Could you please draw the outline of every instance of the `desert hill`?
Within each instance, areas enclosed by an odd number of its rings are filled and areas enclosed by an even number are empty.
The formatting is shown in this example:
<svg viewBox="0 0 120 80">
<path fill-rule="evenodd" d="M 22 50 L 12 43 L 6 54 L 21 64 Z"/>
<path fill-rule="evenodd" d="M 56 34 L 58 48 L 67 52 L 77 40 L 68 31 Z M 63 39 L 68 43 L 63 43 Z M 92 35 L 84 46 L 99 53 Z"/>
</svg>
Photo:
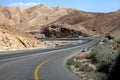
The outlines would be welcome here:
<svg viewBox="0 0 120 80">
<path fill-rule="evenodd" d="M 25 16 L 24 15 L 25 10 L 15 7 L 10 7 L 0 6 L 0 25 L 7 25 L 5 24 L 13 26 L 19 24 L 20 24 L 21 19 Z"/>
<path fill-rule="evenodd" d="M 8 25 L 2 26 L 1 24 L 0 27 L 0 50 L 6 50 L 15 49 L 19 50 L 20 49 L 35 48 L 44 48 L 44 44 L 41 42 L 37 40 L 31 36 L 27 34 L 25 34 L 16 30 L 15 28 Z"/>
<path fill-rule="evenodd" d="M 88 36 L 106 36 L 110 36 L 114 38 L 115 39 L 120 39 L 120 35 L 119 37 L 120 31 L 120 11 L 113 12 L 107 13 L 98 13 L 86 12 L 73 9 L 69 8 L 59 7 L 55 7 L 42 4 L 26 9 L 23 9 L 15 7 L 6 7 L 0 6 L 0 18 L 1 22 L 0 23 L 2 25 L 7 24 L 11 26 L 14 26 L 18 31 L 29 33 L 35 36 L 38 35 L 41 37 L 45 35 L 47 37 L 69 37 Z"/>
</svg>

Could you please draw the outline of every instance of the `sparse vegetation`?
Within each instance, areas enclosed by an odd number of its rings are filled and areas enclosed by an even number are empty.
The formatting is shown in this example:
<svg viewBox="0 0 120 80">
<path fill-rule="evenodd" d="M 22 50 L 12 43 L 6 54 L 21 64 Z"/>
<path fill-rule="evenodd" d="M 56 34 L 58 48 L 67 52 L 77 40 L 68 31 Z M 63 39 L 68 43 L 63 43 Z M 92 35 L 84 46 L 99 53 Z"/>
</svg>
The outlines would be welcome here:
<svg viewBox="0 0 120 80">
<path fill-rule="evenodd" d="M 97 45 L 93 47 L 90 54 L 91 54 L 90 58 L 92 59 L 92 62 L 97 64 L 97 71 L 105 73 L 107 73 L 111 72 L 111 69 L 113 65 L 115 62 L 116 58 L 118 55 L 118 50 L 115 50 L 112 54 L 111 50 L 110 46 L 111 48 L 111 45 L 116 45 L 116 43 L 114 42 L 105 42 L 105 43 L 101 45 Z"/>
<path fill-rule="evenodd" d="M 90 51 L 82 53 L 85 55 L 81 55 L 81 54 L 78 56 L 73 57 L 73 58 L 68 60 L 67 65 L 69 65 L 69 68 L 75 72 L 76 72 L 77 75 L 81 75 L 81 73 L 84 77 L 88 77 L 87 78 L 83 80 L 88 80 L 89 78 L 93 80 L 106 80 L 108 76 L 112 71 L 114 66 L 116 63 L 116 58 L 118 57 L 120 48 L 120 41 L 111 41 L 104 39 L 106 40 L 104 40 L 98 45 L 96 45 L 90 49 Z M 95 74 L 96 75 L 91 75 L 91 74 Z M 80 74 L 77 73 L 81 72 L 80 73 Z"/>
<path fill-rule="evenodd" d="M 92 68 L 88 66 L 90 65 L 86 64 L 84 65 L 83 65 L 79 67 L 79 71 L 83 71 L 88 72 L 93 71 L 93 68 Z"/>
<path fill-rule="evenodd" d="M 74 65 L 75 61 L 74 63 L 73 58 L 70 59 L 69 58 L 66 64 L 69 65 Z"/>
<path fill-rule="evenodd" d="M 88 66 L 90 65 L 86 64 L 85 65 L 80 62 L 72 60 L 74 59 L 72 58 L 68 60 L 66 64 L 69 66 L 73 65 L 74 67 L 79 69 L 79 71 L 82 71 L 89 72 L 93 70 L 94 69 Z"/>
</svg>

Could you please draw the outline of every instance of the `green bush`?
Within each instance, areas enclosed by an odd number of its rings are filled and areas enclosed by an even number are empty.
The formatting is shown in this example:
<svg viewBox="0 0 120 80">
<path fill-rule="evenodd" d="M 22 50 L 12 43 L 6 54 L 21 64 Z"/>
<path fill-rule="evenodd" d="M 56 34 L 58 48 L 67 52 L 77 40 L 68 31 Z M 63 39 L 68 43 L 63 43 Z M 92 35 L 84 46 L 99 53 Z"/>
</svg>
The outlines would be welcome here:
<svg viewBox="0 0 120 80">
<path fill-rule="evenodd" d="M 70 65 L 74 65 L 76 67 L 74 68 L 79 68 L 79 71 L 84 71 L 89 72 L 93 70 L 94 69 L 88 66 L 90 65 L 85 64 L 87 65 L 84 65 L 80 62 L 75 62 L 72 57 L 70 60 L 69 58 L 66 64 L 67 64 L 69 68 Z"/>
<path fill-rule="evenodd" d="M 116 41 L 117 44 L 120 44 L 120 41 Z"/>
<path fill-rule="evenodd" d="M 76 69 L 77 68 L 78 68 L 83 64 L 79 62 L 76 62 L 72 59 L 74 58 L 70 59 L 69 59 L 66 64 L 70 66 L 70 65 L 74 65 Z"/>
<path fill-rule="evenodd" d="M 90 55 L 90 57 L 89 58 L 93 61 L 91 62 L 96 63 L 97 67 L 96 67 L 98 72 L 102 72 L 108 74 L 110 72 L 111 72 L 112 69 L 114 64 L 115 64 L 116 57 L 118 56 L 119 52 L 117 51 L 111 54 L 110 51 L 110 47 L 112 44 L 116 44 L 120 42 L 113 42 L 107 41 L 103 44 L 99 45 L 95 45 L 92 49 Z M 85 64 L 87 65 L 83 65 L 83 64 L 79 62 L 76 62 L 72 59 L 74 58 L 72 58 L 68 60 L 66 64 L 70 66 L 70 65 L 74 65 L 76 67 L 74 68 L 79 68 L 79 71 L 83 71 L 88 72 L 93 71 L 93 68 L 89 67 L 89 65 Z"/>
<path fill-rule="evenodd" d="M 79 62 L 75 62 L 74 64 L 75 68 L 79 68 L 82 64 Z"/>
<path fill-rule="evenodd" d="M 99 64 L 98 63 L 97 70 L 98 72 L 109 73 L 110 71 L 110 64 L 108 64 L 104 62 Z"/>
<path fill-rule="evenodd" d="M 83 71 L 88 72 L 93 71 L 93 68 L 92 68 L 88 66 L 90 65 L 86 64 L 84 65 L 83 65 L 79 67 L 79 71 Z"/>
<path fill-rule="evenodd" d="M 116 52 L 115 51 L 112 55 L 110 52 L 109 48 L 111 44 L 114 44 L 114 42 L 105 42 L 105 43 L 101 45 L 97 45 L 93 47 L 90 54 L 91 54 L 90 58 L 91 58 L 93 62 L 97 64 L 97 71 L 101 72 L 108 73 L 111 71 L 111 68 L 115 61 L 117 56 L 118 56 L 118 53 Z"/>
<path fill-rule="evenodd" d="M 74 65 L 75 64 L 75 60 L 74 62 L 72 58 L 70 60 L 69 58 L 66 64 L 69 65 Z"/>
</svg>

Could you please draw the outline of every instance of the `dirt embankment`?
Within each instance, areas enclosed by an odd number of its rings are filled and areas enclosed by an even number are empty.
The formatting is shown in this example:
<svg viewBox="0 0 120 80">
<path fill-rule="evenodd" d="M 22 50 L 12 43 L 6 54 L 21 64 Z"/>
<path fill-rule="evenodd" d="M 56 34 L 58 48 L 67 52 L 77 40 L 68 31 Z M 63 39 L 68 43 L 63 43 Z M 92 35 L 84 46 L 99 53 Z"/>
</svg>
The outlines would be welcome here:
<svg viewBox="0 0 120 80">
<path fill-rule="evenodd" d="M 27 34 L 25 34 L 16 30 L 14 27 L 9 26 L 5 25 L 7 26 L 0 26 L 0 50 L 5 50 L 14 49 L 18 50 L 17 49 L 19 50 L 20 49 L 35 48 L 44 48 L 45 47 L 43 43 L 38 40 L 37 40 L 31 36 Z"/>
</svg>

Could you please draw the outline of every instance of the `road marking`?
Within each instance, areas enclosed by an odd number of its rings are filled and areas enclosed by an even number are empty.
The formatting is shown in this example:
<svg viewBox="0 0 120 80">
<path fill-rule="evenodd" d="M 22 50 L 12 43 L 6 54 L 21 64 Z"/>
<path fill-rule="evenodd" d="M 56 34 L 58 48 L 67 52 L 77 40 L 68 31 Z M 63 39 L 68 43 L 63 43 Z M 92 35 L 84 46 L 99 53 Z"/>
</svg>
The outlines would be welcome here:
<svg viewBox="0 0 120 80">
<path fill-rule="evenodd" d="M 42 69 L 42 66 L 50 61 L 54 60 L 54 59 L 67 55 L 65 54 L 60 54 L 60 55 L 49 58 L 43 61 L 39 64 L 38 65 L 35 69 L 34 74 L 34 80 L 40 80 L 39 77 L 39 71 L 41 67 Z"/>
<path fill-rule="evenodd" d="M 78 45 L 76 46 L 63 49 L 53 51 L 45 52 L 39 54 L 35 53 L 37 54 L 32 54 L 23 56 L 11 58 L 5 59 L 0 60 L 0 62 L 2 62 L 14 60 L 24 58 L 33 56 L 37 55 L 46 54 L 58 51 L 68 50 L 80 47 L 85 45 L 85 43 L 82 44 L 81 43 L 78 47 Z M 95 40 L 93 40 L 89 42 L 89 44 L 93 41 Z M 86 45 L 88 43 L 87 41 Z M 98 42 L 98 41 L 97 40 L 97 42 Z M 95 43 L 96 43 L 96 42 L 95 41 Z"/>
<path fill-rule="evenodd" d="M 34 56 L 45 54 L 53 53 L 57 51 L 58 52 L 59 51 L 68 50 L 80 47 L 82 45 L 77 46 L 79 45 L 72 47 L 70 47 L 68 48 L 55 50 L 47 52 L 39 53 L 27 55 L 18 57 L 16 57 L 5 59 L 0 60 L 0 62 L 2 62 L 14 60 L 24 58 Z"/>
</svg>

